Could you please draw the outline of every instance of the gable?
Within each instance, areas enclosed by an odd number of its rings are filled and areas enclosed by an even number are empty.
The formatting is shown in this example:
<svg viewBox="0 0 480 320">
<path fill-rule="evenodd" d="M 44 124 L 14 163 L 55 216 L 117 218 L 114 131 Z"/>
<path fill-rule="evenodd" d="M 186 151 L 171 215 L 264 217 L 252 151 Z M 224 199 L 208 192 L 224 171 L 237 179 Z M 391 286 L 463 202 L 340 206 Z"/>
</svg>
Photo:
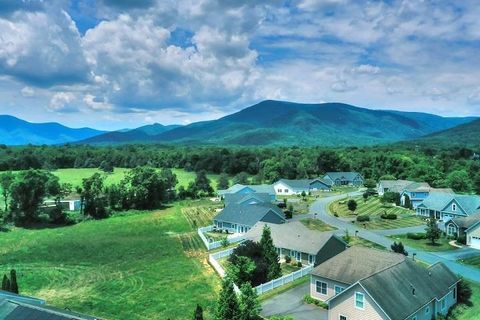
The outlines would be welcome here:
<svg viewBox="0 0 480 320">
<path fill-rule="evenodd" d="M 276 213 L 272 210 L 269 210 L 260 220 L 260 221 L 265 222 L 279 224 L 285 222 L 285 218 L 281 217 Z"/>
<path fill-rule="evenodd" d="M 246 186 L 242 188 L 235 193 L 239 193 L 245 194 L 249 193 L 253 193 L 256 191 L 251 188 L 247 186 Z"/>
<path fill-rule="evenodd" d="M 456 199 L 452 199 L 441 211 L 445 212 L 452 213 L 459 215 L 467 215 L 467 211 L 466 213 L 465 211 Z M 453 210 L 454 205 L 456 208 L 456 210 Z"/>
</svg>

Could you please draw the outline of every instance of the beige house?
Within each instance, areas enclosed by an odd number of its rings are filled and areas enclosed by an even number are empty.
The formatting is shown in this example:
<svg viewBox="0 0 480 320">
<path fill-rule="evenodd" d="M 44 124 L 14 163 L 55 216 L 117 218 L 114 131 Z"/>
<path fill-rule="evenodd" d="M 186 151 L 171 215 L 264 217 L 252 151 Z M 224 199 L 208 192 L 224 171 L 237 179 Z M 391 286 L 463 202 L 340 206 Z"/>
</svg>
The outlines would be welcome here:
<svg viewBox="0 0 480 320">
<path fill-rule="evenodd" d="M 302 263 L 302 265 L 317 265 L 346 250 L 347 244 L 341 239 L 333 234 L 333 232 L 321 232 L 309 229 L 300 222 L 293 222 L 282 224 L 278 224 L 258 222 L 245 234 L 244 239 L 256 242 L 260 242 L 264 226 L 270 227 L 273 243 L 276 248 L 279 255 L 282 260 L 287 256 L 291 257 L 293 261 L 297 261 Z"/>
<path fill-rule="evenodd" d="M 326 301 L 329 307 L 328 320 L 430 320 L 438 314 L 446 315 L 448 311 L 457 301 L 457 284 L 459 280 L 444 264 L 438 263 L 426 268 L 399 254 L 372 249 L 353 247 L 315 267 L 312 273 L 311 291 L 312 297 Z M 332 266 L 337 269 L 331 271 Z"/>
<path fill-rule="evenodd" d="M 480 214 L 474 214 L 474 215 L 466 217 L 455 218 L 448 221 L 445 225 L 445 231 L 449 236 L 460 237 L 465 237 L 466 245 L 470 246 L 476 249 L 480 249 Z"/>
</svg>

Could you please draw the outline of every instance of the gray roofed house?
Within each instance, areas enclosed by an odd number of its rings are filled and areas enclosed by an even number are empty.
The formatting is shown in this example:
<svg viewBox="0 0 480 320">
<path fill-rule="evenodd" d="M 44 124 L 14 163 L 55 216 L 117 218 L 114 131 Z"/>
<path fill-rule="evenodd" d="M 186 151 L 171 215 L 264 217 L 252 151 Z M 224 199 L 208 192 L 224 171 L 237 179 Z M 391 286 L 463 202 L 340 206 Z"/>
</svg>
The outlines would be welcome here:
<svg viewBox="0 0 480 320">
<path fill-rule="evenodd" d="M 360 173 L 356 172 L 327 172 L 324 177 L 323 180 L 330 184 L 330 185 L 341 186 L 362 186 L 364 183 L 364 179 L 362 175 Z"/>
<path fill-rule="evenodd" d="M 226 194 L 238 194 L 261 193 L 266 193 L 270 195 L 271 196 L 271 200 L 274 201 L 275 199 L 275 192 L 272 185 L 265 185 L 267 184 L 259 185 L 248 185 L 236 184 L 225 190 L 218 190 L 217 192 L 219 196 L 223 198 Z"/>
<path fill-rule="evenodd" d="M 308 193 L 312 191 L 330 191 L 332 184 L 319 178 L 314 179 L 298 179 L 294 180 L 288 179 L 281 179 L 274 183 L 273 187 L 277 195 L 289 195 L 300 194 L 303 192 Z"/>
<path fill-rule="evenodd" d="M 405 180 L 380 180 L 378 184 L 377 190 L 379 195 L 382 196 L 387 192 L 389 192 L 402 193 L 405 189 L 408 186 L 414 183 L 413 181 Z"/>
<path fill-rule="evenodd" d="M 253 227 L 257 222 L 261 221 L 279 224 L 285 222 L 284 212 L 276 205 L 269 203 L 239 204 L 234 203 L 227 206 L 214 217 L 214 226 L 218 229 L 236 233 L 245 233 Z"/>
<path fill-rule="evenodd" d="M 245 204 L 266 203 L 270 203 L 272 202 L 271 195 L 267 193 L 250 193 L 246 194 L 242 193 L 228 193 L 224 195 L 224 200 L 225 206 L 227 206 L 231 204 Z"/>
<path fill-rule="evenodd" d="M 461 195 L 453 193 L 443 192 L 431 192 L 428 197 L 423 200 L 417 207 L 416 210 L 417 214 L 428 217 L 432 215 L 439 220 L 447 221 L 452 218 L 463 217 L 480 213 L 480 196 L 474 195 Z"/>
<path fill-rule="evenodd" d="M 472 247 L 476 249 L 480 249 L 480 213 L 478 213 L 473 215 L 466 217 L 453 218 L 445 223 L 445 231 L 447 235 L 457 237 L 465 237 L 465 244 Z"/>
<path fill-rule="evenodd" d="M 11 299 L 0 299 L 0 319 L 7 320 L 99 320 L 99 318 L 89 316 L 63 309 L 37 304 L 32 304 L 18 301 Z"/>
<path fill-rule="evenodd" d="M 329 259 L 335 255 L 343 251 L 347 248 L 347 244 L 332 232 L 321 232 L 309 229 L 299 221 L 282 224 L 276 224 L 259 222 L 245 234 L 244 239 L 256 242 L 260 242 L 264 227 L 267 226 L 270 228 L 273 243 L 277 250 L 279 255 L 282 259 L 288 256 L 297 261 L 306 264 L 317 265 Z"/>
<path fill-rule="evenodd" d="M 425 268 L 410 260 L 406 259 L 400 263 L 394 264 L 366 277 L 361 279 L 327 301 L 329 306 L 329 319 L 339 319 L 340 314 L 350 319 L 362 318 L 398 320 L 413 319 L 430 319 L 439 313 L 445 315 L 448 311 L 457 301 L 456 288 L 459 278 L 454 274 L 441 262 Z"/>
</svg>

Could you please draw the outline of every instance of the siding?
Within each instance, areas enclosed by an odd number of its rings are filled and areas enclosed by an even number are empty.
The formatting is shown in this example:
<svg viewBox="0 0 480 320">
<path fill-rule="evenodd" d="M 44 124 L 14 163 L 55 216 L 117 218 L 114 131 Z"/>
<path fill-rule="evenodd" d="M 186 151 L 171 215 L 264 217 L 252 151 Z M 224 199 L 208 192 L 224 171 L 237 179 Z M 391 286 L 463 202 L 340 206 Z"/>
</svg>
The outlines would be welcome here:
<svg viewBox="0 0 480 320">
<path fill-rule="evenodd" d="M 357 284 L 344 293 L 336 299 L 330 302 L 328 320 L 338 320 L 340 315 L 346 316 L 348 320 L 389 320 L 389 319 L 370 297 L 366 293 L 361 286 Z M 355 306 L 355 292 L 360 292 L 364 294 L 364 310 L 357 309 Z"/>
<path fill-rule="evenodd" d="M 274 190 L 277 195 L 292 195 L 296 194 L 296 192 L 286 185 L 281 182 L 274 184 Z M 288 192 L 284 192 L 287 188 Z M 281 189 L 281 192 L 279 192 L 279 189 Z M 300 192 L 301 194 L 301 191 Z"/>
<path fill-rule="evenodd" d="M 344 289 L 348 287 L 350 285 L 338 282 L 333 280 L 327 279 L 312 275 L 310 281 L 310 295 L 314 298 L 321 301 L 325 301 L 329 299 L 335 295 L 335 286 L 339 286 L 344 288 Z M 327 283 L 327 293 L 328 294 L 324 295 L 317 293 L 316 288 L 316 281 L 321 281 Z"/>
</svg>

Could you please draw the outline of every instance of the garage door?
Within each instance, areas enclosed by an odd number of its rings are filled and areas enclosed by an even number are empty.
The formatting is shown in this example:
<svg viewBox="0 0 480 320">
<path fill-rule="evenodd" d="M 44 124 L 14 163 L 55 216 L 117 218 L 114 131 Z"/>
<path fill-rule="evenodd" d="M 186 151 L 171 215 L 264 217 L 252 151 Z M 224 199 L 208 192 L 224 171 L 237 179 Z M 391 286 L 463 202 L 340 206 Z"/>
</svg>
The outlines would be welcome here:
<svg viewBox="0 0 480 320">
<path fill-rule="evenodd" d="M 480 249 L 480 237 L 471 236 L 473 237 L 471 237 L 471 241 L 470 245 L 471 247 L 476 249 Z"/>
</svg>

